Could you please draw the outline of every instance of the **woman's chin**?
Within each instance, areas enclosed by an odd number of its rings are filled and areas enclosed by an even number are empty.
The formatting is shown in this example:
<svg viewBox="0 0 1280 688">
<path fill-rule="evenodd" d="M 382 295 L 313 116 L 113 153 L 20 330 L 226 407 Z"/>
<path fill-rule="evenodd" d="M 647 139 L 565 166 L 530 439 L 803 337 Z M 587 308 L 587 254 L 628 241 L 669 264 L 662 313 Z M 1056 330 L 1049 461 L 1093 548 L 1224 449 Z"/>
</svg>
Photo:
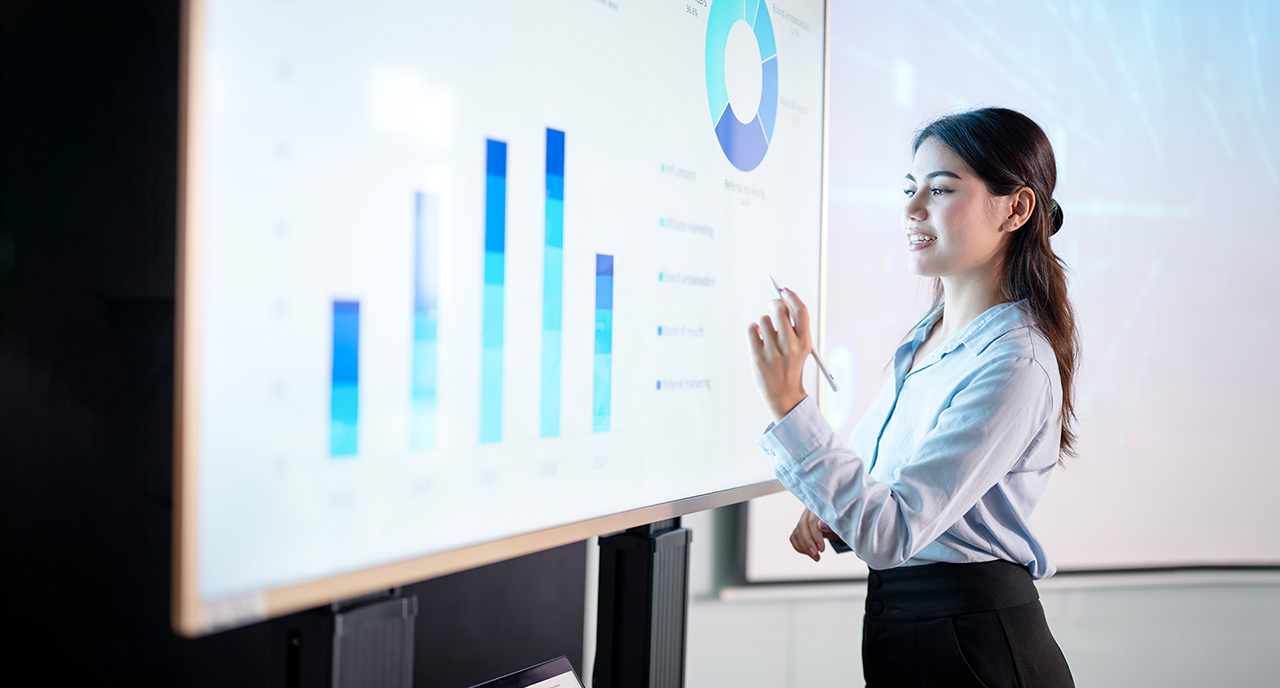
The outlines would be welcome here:
<svg viewBox="0 0 1280 688">
<path fill-rule="evenodd" d="M 909 272 L 918 276 L 927 278 L 940 277 L 944 272 L 940 271 L 934 266 L 927 261 L 916 260 L 915 256 L 910 256 L 907 262 L 907 268 Z"/>
</svg>

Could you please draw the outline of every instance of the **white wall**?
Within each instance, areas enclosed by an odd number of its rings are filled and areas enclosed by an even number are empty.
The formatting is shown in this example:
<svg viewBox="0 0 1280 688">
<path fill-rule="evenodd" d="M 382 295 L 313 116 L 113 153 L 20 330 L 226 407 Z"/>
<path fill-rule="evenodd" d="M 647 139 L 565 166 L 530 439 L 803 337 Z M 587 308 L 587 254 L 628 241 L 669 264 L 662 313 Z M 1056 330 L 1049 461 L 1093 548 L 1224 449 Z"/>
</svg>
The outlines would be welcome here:
<svg viewBox="0 0 1280 688">
<path fill-rule="evenodd" d="M 1280 368 L 1266 363 L 1280 351 L 1280 319 L 1274 318 L 1274 263 L 1280 252 L 1280 224 L 1266 204 L 1280 192 L 1280 131 L 1273 125 L 1280 102 L 1280 45 L 1266 37 L 1280 33 L 1280 7 L 1273 3 L 1137 2 L 956 3 L 939 0 L 915 0 L 891 3 L 833 2 L 831 11 L 830 224 L 826 356 L 843 391 L 828 396 L 827 416 L 845 438 L 886 379 L 892 350 L 926 307 L 928 284 L 908 273 L 900 217 L 911 134 L 933 117 L 961 108 L 997 104 L 1025 111 L 1045 129 L 1055 148 L 1059 173 L 1057 193 L 1067 221 L 1052 243 L 1071 269 L 1071 297 L 1078 311 L 1084 353 L 1077 386 L 1079 457 L 1055 475 L 1032 523 L 1060 570 L 1171 565 L 1280 563 L 1280 500 L 1273 499 L 1280 477 L 1273 436 Z M 771 534 L 771 557 L 786 555 Z"/>
</svg>

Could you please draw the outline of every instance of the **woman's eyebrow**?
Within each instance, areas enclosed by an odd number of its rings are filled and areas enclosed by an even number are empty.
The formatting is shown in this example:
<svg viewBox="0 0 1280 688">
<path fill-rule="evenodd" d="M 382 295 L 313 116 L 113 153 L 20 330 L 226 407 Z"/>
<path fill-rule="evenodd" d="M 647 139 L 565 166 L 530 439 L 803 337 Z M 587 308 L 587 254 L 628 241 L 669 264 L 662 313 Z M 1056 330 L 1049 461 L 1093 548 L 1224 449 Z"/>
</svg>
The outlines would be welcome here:
<svg viewBox="0 0 1280 688">
<path fill-rule="evenodd" d="M 926 180 L 939 176 L 953 178 L 958 180 L 962 178 L 959 175 L 949 171 L 941 170 L 931 172 L 924 176 Z M 914 182 L 916 181 L 914 176 L 909 173 L 904 176 Z"/>
</svg>

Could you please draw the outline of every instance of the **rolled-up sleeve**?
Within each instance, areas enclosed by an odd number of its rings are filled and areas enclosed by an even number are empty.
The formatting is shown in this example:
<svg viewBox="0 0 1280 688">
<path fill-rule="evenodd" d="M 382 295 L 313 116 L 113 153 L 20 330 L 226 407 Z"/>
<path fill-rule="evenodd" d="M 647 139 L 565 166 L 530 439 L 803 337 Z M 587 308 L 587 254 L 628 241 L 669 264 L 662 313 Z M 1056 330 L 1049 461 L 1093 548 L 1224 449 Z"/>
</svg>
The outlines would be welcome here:
<svg viewBox="0 0 1280 688">
<path fill-rule="evenodd" d="M 954 524 L 1032 449 L 1054 410 L 1052 386 L 1044 369 L 1033 359 L 1004 358 L 978 369 L 956 393 L 907 463 L 886 483 L 871 478 L 865 460 L 843 444 L 809 396 L 758 439 L 781 483 L 811 511 L 829 525 L 871 568 L 886 569 L 902 565 Z"/>
</svg>

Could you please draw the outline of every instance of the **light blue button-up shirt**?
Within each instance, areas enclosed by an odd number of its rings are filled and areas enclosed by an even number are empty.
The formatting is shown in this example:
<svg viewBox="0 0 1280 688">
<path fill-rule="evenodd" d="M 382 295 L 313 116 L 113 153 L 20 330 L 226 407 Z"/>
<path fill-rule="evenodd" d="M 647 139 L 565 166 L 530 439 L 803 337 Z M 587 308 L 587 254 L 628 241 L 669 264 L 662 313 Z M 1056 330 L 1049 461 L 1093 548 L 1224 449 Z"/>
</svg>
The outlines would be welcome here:
<svg viewBox="0 0 1280 688">
<path fill-rule="evenodd" d="M 809 396 L 757 440 L 770 457 L 777 479 L 839 535 L 873 569 L 943 562 L 962 563 L 1001 559 L 1025 565 L 1036 580 L 1052 575 L 1055 568 L 1029 526 L 1029 516 L 1044 493 L 1059 455 L 1062 390 L 1054 351 L 1024 309 L 1025 302 L 995 305 L 933 351 L 912 371 L 912 358 L 942 314 L 942 306 L 927 316 L 894 355 L 894 374 L 855 429 L 846 448 Z"/>
</svg>

